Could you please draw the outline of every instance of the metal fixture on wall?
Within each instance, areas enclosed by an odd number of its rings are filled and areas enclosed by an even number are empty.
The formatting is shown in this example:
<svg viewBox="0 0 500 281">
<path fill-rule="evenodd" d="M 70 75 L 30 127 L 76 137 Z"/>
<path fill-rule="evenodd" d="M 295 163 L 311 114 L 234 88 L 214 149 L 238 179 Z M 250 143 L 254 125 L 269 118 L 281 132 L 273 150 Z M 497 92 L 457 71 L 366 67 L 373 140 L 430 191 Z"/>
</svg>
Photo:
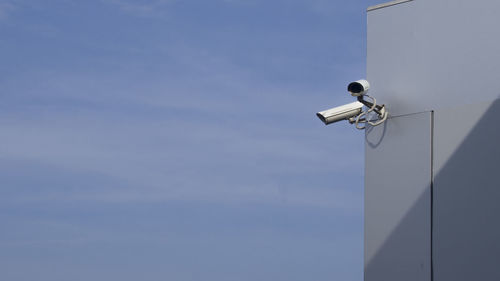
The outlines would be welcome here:
<svg viewBox="0 0 500 281">
<path fill-rule="evenodd" d="M 388 116 L 388 112 L 385 107 L 385 105 L 377 105 L 375 98 L 368 95 L 370 85 L 367 80 L 359 80 L 349 84 L 347 88 L 348 91 L 352 96 L 357 98 L 357 101 L 352 103 L 319 112 L 316 114 L 319 119 L 327 125 L 340 121 L 345 120 L 352 124 L 355 124 L 356 128 L 362 130 L 366 128 L 366 125 L 359 125 L 362 124 L 368 124 L 372 126 L 377 126 L 385 122 Z M 367 110 L 363 110 L 366 105 Z M 370 101 L 364 99 L 366 98 L 370 100 Z"/>
</svg>

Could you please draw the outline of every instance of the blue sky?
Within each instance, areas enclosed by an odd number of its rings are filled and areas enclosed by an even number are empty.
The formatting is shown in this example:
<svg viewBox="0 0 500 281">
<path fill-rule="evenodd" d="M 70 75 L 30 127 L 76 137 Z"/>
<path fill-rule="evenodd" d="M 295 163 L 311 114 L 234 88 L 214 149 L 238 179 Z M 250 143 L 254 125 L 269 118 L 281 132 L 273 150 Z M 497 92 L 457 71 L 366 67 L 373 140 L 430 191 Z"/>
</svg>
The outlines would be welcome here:
<svg viewBox="0 0 500 281">
<path fill-rule="evenodd" d="M 216 0 L 212 1 L 164 0 L 56 0 L 50 1 L 0 0 L 0 228 L 0 280 L 190 280 L 274 280 L 363 280 L 363 133 L 346 124 L 325 127 L 315 116 L 315 112 L 353 100 L 345 91 L 346 83 L 365 76 L 366 8 L 381 1 L 272 0 Z"/>
</svg>

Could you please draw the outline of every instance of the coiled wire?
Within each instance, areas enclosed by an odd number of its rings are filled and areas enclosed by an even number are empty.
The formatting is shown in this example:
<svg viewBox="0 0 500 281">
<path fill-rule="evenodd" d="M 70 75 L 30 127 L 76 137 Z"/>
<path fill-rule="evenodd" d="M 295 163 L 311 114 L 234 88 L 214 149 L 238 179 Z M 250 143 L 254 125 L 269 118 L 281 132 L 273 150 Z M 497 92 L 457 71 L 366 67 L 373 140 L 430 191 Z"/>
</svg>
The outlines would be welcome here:
<svg viewBox="0 0 500 281">
<path fill-rule="evenodd" d="M 378 114 L 379 118 L 378 120 L 374 121 L 369 120 L 367 114 L 374 111 L 377 107 L 375 98 L 368 95 L 364 95 L 364 97 L 366 97 L 372 100 L 372 106 L 367 109 L 369 110 L 364 111 L 357 116 L 354 122 L 357 129 L 362 130 L 366 128 L 366 125 L 365 125 L 361 127 L 360 124 L 365 124 L 367 123 L 372 126 L 377 126 L 381 124 L 387 120 L 388 114 L 388 113 L 383 106 L 381 114 Z M 364 119 L 363 116 L 367 116 Z"/>
</svg>

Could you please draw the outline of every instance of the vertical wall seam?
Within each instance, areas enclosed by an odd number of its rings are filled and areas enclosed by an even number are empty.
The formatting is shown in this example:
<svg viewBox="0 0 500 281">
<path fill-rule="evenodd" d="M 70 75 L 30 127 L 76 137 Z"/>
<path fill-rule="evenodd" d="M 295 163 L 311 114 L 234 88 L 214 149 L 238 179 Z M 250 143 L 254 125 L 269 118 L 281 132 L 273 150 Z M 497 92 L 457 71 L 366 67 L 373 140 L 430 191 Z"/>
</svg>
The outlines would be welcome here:
<svg viewBox="0 0 500 281">
<path fill-rule="evenodd" d="M 429 280 L 434 281 L 434 269 L 433 248 L 434 222 L 433 218 L 434 216 L 434 111 L 431 111 L 431 128 L 430 137 L 431 135 L 430 152 L 431 156 L 430 161 L 430 170 L 431 168 L 430 175 L 431 175 L 430 182 L 430 273 L 431 275 Z"/>
</svg>

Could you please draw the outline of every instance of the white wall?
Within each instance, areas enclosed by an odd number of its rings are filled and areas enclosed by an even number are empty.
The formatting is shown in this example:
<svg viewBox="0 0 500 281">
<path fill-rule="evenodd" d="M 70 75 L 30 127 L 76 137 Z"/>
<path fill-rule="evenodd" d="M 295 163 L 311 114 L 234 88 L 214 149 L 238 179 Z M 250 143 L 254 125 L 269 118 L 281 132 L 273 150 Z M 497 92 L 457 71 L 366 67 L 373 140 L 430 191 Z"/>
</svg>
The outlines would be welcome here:
<svg viewBox="0 0 500 281">
<path fill-rule="evenodd" d="M 378 101 L 387 105 L 392 116 L 384 137 L 376 147 L 370 146 L 370 138 L 380 134 L 382 127 L 367 133 L 366 156 L 366 191 L 365 280 L 432 280 L 436 281 L 479 280 L 500 280 L 500 222 L 500 181 L 496 178 L 500 173 L 500 101 L 500 87 L 496 86 L 500 80 L 500 0 L 415 0 L 409 2 L 368 12 L 368 79 L 372 86 L 371 92 Z M 432 251 L 418 253 L 426 256 L 423 270 L 418 270 L 417 248 L 430 249 L 432 244 Z M 423 184 L 426 174 L 422 171 L 430 171 L 432 166 L 432 174 L 428 178 L 428 185 Z M 432 270 L 427 271 L 426 263 L 432 264 Z M 432 145 L 427 145 L 425 141 L 430 136 Z M 431 116 L 430 123 L 422 116 Z M 376 175 L 388 177 L 382 180 Z M 433 237 L 426 241 L 423 237 Z"/>
</svg>

